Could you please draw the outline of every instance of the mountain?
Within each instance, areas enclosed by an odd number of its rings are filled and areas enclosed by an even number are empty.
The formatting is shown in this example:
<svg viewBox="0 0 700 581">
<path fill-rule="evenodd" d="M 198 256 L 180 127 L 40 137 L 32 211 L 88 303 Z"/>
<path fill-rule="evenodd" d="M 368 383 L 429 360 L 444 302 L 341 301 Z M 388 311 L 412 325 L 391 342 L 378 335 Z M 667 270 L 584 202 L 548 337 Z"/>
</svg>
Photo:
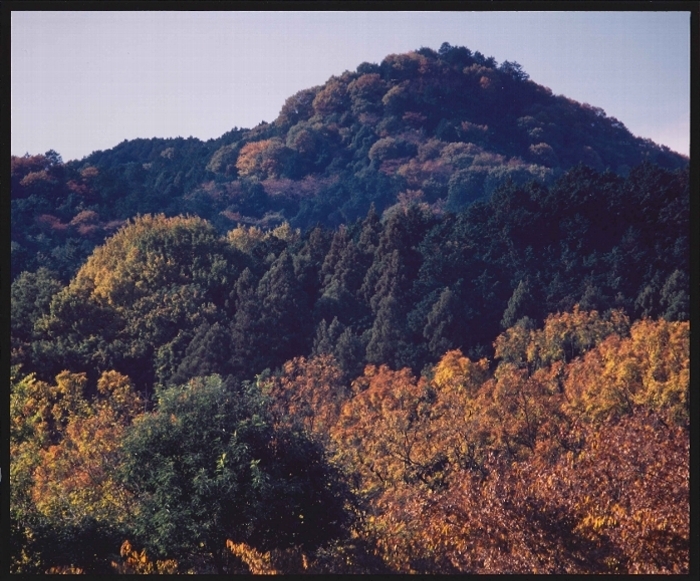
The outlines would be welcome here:
<svg viewBox="0 0 700 581">
<path fill-rule="evenodd" d="M 354 71 L 330 78 L 324 85 L 303 90 L 287 99 L 276 120 L 248 130 L 235 128 L 217 139 L 204 142 L 197 139 L 135 139 L 64 165 L 56 153 L 12 159 L 12 244 L 13 278 L 22 271 L 50 265 L 67 280 L 93 248 L 125 220 L 138 214 L 162 212 L 167 215 L 194 214 L 211 221 L 222 234 L 239 223 L 273 227 L 285 221 L 304 229 L 319 224 L 334 227 L 364 217 L 372 203 L 380 214 L 407 203 L 425 203 L 434 213 L 458 212 L 479 198 L 486 198 L 509 179 L 520 185 L 532 179 L 549 185 L 574 165 L 584 164 L 598 171 L 608 170 L 623 176 L 644 160 L 670 170 L 686 166 L 688 159 L 646 139 L 635 138 L 620 121 L 589 105 L 577 103 L 533 82 L 517 63 L 506 61 L 498 65 L 492 57 L 444 43 L 437 52 L 429 48 L 387 57 L 379 64 L 363 63 Z"/>
<path fill-rule="evenodd" d="M 10 571 L 18 573 L 479 573 L 688 573 L 689 565 L 690 180 L 687 159 L 632 135 L 618 122 L 539 87 L 517 66 L 444 44 L 438 53 L 426 49 L 367 65 L 289 98 L 275 121 L 249 130 L 235 129 L 216 140 L 139 139 L 67 164 L 55 152 L 12 159 L 12 255 L 10 371 Z"/>
</svg>

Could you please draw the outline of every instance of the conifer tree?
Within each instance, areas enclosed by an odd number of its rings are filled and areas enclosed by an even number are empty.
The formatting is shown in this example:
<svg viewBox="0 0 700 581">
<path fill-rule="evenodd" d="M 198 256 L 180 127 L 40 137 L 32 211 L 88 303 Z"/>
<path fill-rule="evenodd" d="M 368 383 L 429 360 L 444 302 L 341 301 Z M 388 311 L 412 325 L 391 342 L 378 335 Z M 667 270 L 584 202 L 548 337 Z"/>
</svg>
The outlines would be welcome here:
<svg viewBox="0 0 700 581">
<path fill-rule="evenodd" d="M 366 350 L 366 359 L 368 363 L 379 364 L 383 363 L 393 367 L 397 367 L 397 358 L 401 344 L 404 328 L 404 323 L 400 311 L 399 302 L 390 294 L 379 301 L 377 312 L 370 334 L 370 338 Z"/>
<path fill-rule="evenodd" d="M 426 323 L 423 331 L 424 338 L 428 340 L 428 349 L 435 358 L 440 356 L 455 346 L 452 339 L 453 335 L 453 330 L 458 306 L 455 294 L 449 288 L 445 288 L 442 292 L 428 315 Z"/>
<path fill-rule="evenodd" d="M 267 359 L 264 354 L 259 351 L 260 344 L 257 339 L 263 331 L 261 323 L 261 309 L 256 296 L 257 281 L 250 269 L 246 268 L 242 273 L 235 285 L 236 297 L 236 310 L 234 318 L 230 325 L 231 343 L 231 354 L 230 363 L 235 373 L 240 376 L 246 376 L 261 371 L 266 367 Z"/>
<path fill-rule="evenodd" d="M 308 300 L 295 275 L 291 255 L 285 250 L 275 261 L 259 282 L 256 294 L 261 311 L 260 323 L 262 336 L 258 338 L 271 364 L 278 365 L 285 361 L 305 352 L 309 338 L 312 323 L 308 314 L 310 310 Z"/>
</svg>

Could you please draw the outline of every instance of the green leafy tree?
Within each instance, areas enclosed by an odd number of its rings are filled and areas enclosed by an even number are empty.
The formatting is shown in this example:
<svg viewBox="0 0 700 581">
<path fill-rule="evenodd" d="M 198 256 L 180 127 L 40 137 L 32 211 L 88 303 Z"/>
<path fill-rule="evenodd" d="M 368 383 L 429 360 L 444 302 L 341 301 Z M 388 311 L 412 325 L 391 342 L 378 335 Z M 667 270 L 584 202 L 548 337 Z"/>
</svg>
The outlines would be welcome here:
<svg viewBox="0 0 700 581">
<path fill-rule="evenodd" d="M 192 379 L 187 385 L 169 388 L 159 392 L 157 410 L 141 417 L 125 437 L 123 446 L 126 457 L 122 472 L 124 485 L 138 497 L 139 507 L 134 523 L 136 536 L 153 556 L 175 558 L 185 566 L 199 558 L 208 559 L 219 573 L 224 573 L 226 541 L 244 542 L 260 550 L 298 546 L 311 550 L 342 533 L 346 518 L 343 487 L 336 472 L 326 463 L 322 450 L 297 432 L 272 428 L 256 386 L 226 385 L 219 376 Z"/>
<path fill-rule="evenodd" d="M 11 339 L 13 364 L 19 363 L 26 364 L 29 359 L 29 350 L 32 342 L 35 338 L 34 325 L 42 315 L 48 314 L 52 297 L 64 286 L 51 271 L 43 267 L 32 273 L 24 272 L 11 283 Z"/>
</svg>

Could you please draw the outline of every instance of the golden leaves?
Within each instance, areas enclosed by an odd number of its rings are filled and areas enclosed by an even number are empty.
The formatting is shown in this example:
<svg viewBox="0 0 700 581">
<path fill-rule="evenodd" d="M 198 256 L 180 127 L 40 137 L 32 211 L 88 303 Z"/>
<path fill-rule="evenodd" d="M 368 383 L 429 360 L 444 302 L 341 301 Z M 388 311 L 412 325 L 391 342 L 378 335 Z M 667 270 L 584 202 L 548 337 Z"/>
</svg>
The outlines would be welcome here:
<svg viewBox="0 0 700 581">
<path fill-rule="evenodd" d="M 164 574 L 171 575 L 178 573 L 178 562 L 172 559 L 151 561 L 148 557 L 145 548 L 140 552 L 134 550 L 129 540 L 125 540 L 120 549 L 120 554 L 123 559 L 123 563 L 111 562 L 112 566 L 117 574 Z"/>
<path fill-rule="evenodd" d="M 689 361 L 689 323 L 642 320 L 634 324 L 627 339 L 612 335 L 596 349 L 570 367 L 564 386 L 571 399 L 568 408 L 571 412 L 582 413 L 591 420 L 598 421 L 608 416 L 617 417 L 629 412 L 636 406 L 642 406 L 658 411 L 670 422 L 682 424 L 688 423 Z"/>
<path fill-rule="evenodd" d="M 71 565 L 69 566 L 55 566 L 50 568 L 45 572 L 48 574 L 83 574 L 85 573 L 83 569 Z"/>
<path fill-rule="evenodd" d="M 489 366 L 487 359 L 481 359 L 477 363 L 462 355 L 461 351 L 457 350 L 452 350 L 447 352 L 435 366 L 433 380 L 436 386 L 441 390 L 452 389 L 475 391 L 488 377 Z"/>
<path fill-rule="evenodd" d="M 547 316 L 543 330 L 529 330 L 517 325 L 507 330 L 497 338 L 494 344 L 496 358 L 527 367 L 531 372 L 540 367 L 548 366 L 557 361 L 568 362 L 585 353 L 611 334 L 625 334 L 629 328 L 629 319 L 621 311 L 613 311 L 604 318 L 596 311 L 581 311 L 576 304 L 571 312 L 558 313 Z"/>
<path fill-rule="evenodd" d="M 208 223 L 200 218 L 179 216 L 170 218 L 160 214 L 140 216 L 123 227 L 102 246 L 96 248 L 68 287 L 75 293 L 79 289 L 86 289 L 92 298 L 117 307 L 127 308 L 136 300 L 155 290 L 173 283 L 185 284 L 192 282 L 184 267 L 197 257 L 192 255 L 217 239 L 216 233 Z M 190 256 L 177 256 L 186 251 Z"/>
<path fill-rule="evenodd" d="M 14 393 L 15 414 L 13 418 L 15 441 L 13 457 L 13 470 L 16 484 L 20 484 L 32 500 L 35 510 L 48 517 L 77 523 L 87 516 L 103 521 L 122 522 L 127 518 L 129 495 L 116 481 L 113 473 L 120 460 L 120 444 L 125 427 L 142 409 L 141 399 L 134 391 L 129 378 L 113 371 L 104 372 L 98 381 L 98 397 L 91 401 L 85 398 L 86 375 L 64 371 L 56 377 L 56 385 L 53 386 L 27 378 Z"/>
<path fill-rule="evenodd" d="M 301 573 L 309 569 L 309 562 L 307 557 L 300 549 L 295 547 L 283 550 L 277 549 L 265 552 L 261 552 L 243 542 L 237 543 L 227 539 L 226 546 L 235 556 L 240 558 L 249 569 L 250 573 L 254 575 L 271 575 Z"/>
</svg>

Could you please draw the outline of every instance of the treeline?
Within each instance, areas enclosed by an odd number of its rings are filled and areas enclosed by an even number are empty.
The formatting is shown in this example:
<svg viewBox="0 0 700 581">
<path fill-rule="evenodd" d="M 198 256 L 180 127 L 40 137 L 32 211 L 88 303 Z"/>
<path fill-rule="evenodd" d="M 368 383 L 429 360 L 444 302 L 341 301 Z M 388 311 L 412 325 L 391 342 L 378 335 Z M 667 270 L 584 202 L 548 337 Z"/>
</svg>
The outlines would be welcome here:
<svg viewBox="0 0 700 581">
<path fill-rule="evenodd" d="M 47 268 L 21 274 L 12 284 L 12 360 L 47 381 L 63 370 L 86 371 L 94 382 L 102 371 L 113 369 L 129 376 L 143 393 L 156 384 L 182 383 L 194 376 L 213 372 L 248 379 L 268 368 L 273 369 L 295 356 L 333 353 L 348 378 L 357 376 L 367 364 L 409 367 L 416 373 L 448 350 L 458 348 L 473 358 L 492 357 L 492 341 L 505 327 L 539 325 L 549 313 L 569 310 L 577 303 L 585 310 L 623 309 L 631 316 L 687 320 L 689 315 L 689 195 L 687 170 L 669 171 L 643 164 L 625 178 L 580 167 L 570 171 L 552 186 L 508 184 L 461 213 L 436 216 L 424 206 L 406 203 L 381 219 L 373 210 L 363 219 L 333 231 L 318 227 L 303 234 L 286 224 L 268 231 L 252 226 L 238 226 L 222 238 L 210 223 L 196 217 L 143 216 L 134 220 L 96 249 L 67 286 Z"/>
<path fill-rule="evenodd" d="M 428 48 L 404 54 L 388 55 L 380 64 L 366 63 L 288 98 L 275 121 L 246 130 L 236 128 L 216 139 L 136 139 L 64 164 L 57 153 L 11 158 L 12 215 L 12 276 L 44 266 L 55 269 L 66 283 L 93 250 L 127 220 L 139 214 L 196 215 L 210 222 L 222 234 L 239 224 L 273 227 L 286 222 L 305 231 L 317 225 L 335 228 L 365 217 L 372 203 L 380 215 L 408 202 L 423 203 L 436 212 L 459 212 L 477 199 L 486 198 L 509 179 L 520 186 L 534 179 L 549 185 L 580 162 L 600 172 L 609 170 L 623 177 L 644 160 L 670 170 L 687 167 L 688 159 L 650 141 L 634 137 L 618 120 L 608 117 L 601 109 L 552 94 L 550 90 L 533 82 L 517 63 L 496 61 L 476 51 L 444 44 L 438 52 Z"/>
</svg>

